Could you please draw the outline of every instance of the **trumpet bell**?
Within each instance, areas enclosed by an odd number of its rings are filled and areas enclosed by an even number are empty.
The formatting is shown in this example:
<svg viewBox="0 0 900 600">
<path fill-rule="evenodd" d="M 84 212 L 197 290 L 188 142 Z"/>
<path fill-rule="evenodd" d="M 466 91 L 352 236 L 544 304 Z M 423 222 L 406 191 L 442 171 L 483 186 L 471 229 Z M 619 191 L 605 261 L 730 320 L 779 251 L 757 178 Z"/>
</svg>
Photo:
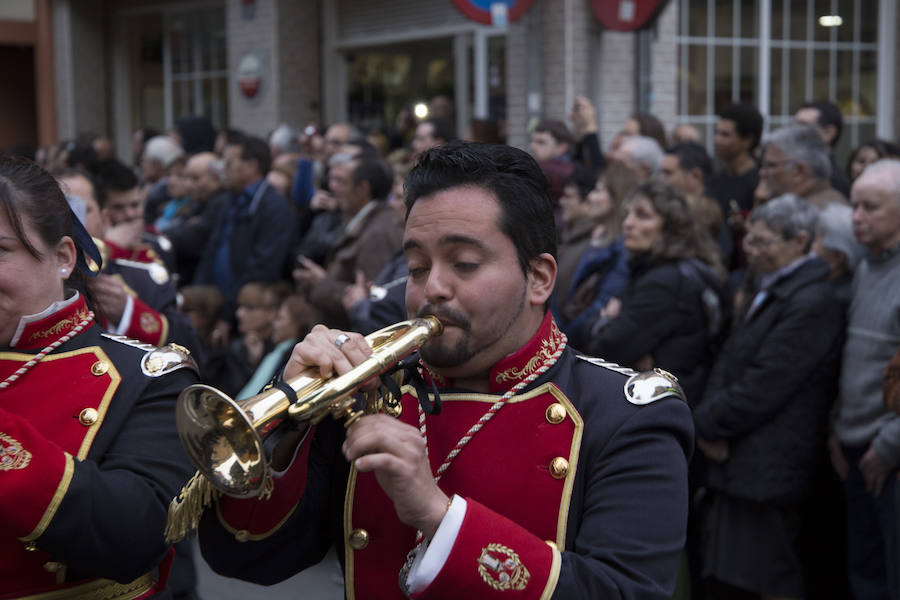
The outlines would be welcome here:
<svg viewBox="0 0 900 600">
<path fill-rule="evenodd" d="M 209 386 L 198 384 L 185 390 L 179 399 L 181 407 L 176 413 L 176 425 L 186 451 L 214 487 L 232 496 L 239 497 L 254 497 L 262 485 L 266 474 L 266 460 L 263 442 L 247 414 L 238 403 L 220 391 Z"/>
</svg>

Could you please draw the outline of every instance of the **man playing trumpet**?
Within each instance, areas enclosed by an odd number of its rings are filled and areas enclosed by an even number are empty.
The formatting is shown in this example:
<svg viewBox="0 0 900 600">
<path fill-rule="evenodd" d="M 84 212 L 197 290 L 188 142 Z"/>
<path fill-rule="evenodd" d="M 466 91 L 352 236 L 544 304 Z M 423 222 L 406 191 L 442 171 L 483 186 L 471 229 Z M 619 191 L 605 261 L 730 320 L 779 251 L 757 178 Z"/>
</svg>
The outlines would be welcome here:
<svg viewBox="0 0 900 600">
<path fill-rule="evenodd" d="M 223 575 L 272 584 L 320 561 L 334 543 L 344 566 L 347 598 L 670 598 L 687 521 L 687 460 L 694 441 L 689 409 L 662 371 L 646 380 L 625 368 L 582 356 L 568 346 L 547 308 L 556 275 L 554 219 L 545 180 L 535 160 L 512 147 L 452 143 L 426 152 L 406 180 L 408 216 L 402 245 L 410 267 L 406 298 L 409 316 L 436 316 L 444 333 L 421 346 L 417 374 L 428 386 L 405 386 L 398 409 L 359 418 L 347 429 L 331 418 L 281 442 L 274 455 L 274 488 L 269 500 L 221 498 L 217 511 L 208 511 L 200 524 L 200 543 L 208 563 Z M 318 367 L 323 377 L 344 374 L 372 352 L 361 335 L 317 327 L 295 349 L 282 377 L 287 380 L 310 367 Z"/>
</svg>

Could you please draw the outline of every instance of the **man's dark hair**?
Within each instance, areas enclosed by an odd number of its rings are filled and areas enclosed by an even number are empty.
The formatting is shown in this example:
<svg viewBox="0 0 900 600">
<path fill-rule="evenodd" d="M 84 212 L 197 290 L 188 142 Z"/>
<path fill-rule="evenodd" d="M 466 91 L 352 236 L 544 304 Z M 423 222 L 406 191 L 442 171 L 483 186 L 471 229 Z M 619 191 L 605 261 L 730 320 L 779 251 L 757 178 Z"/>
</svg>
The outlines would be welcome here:
<svg viewBox="0 0 900 600">
<path fill-rule="evenodd" d="M 110 159 L 100 163 L 98 167 L 95 182 L 95 189 L 98 202 L 101 207 L 105 206 L 109 190 L 120 193 L 128 191 L 138 187 L 140 181 L 131 168 L 116 159 Z"/>
<path fill-rule="evenodd" d="M 807 102 L 801 105 L 798 109 L 813 109 L 817 110 L 819 114 L 817 122 L 819 126 L 823 128 L 832 125 L 835 127 L 835 137 L 832 143 L 833 146 L 837 144 L 841 134 L 843 126 L 843 118 L 840 110 L 834 103 L 827 101 L 822 100 L 818 101 Z"/>
<path fill-rule="evenodd" d="M 145 127 L 138 130 L 141 132 L 141 138 L 144 143 L 153 137 L 160 135 L 160 132 L 154 128 L 150 127 Z"/>
<path fill-rule="evenodd" d="M 600 172 L 595 168 L 576 162 L 572 171 L 565 181 L 565 186 L 572 185 L 577 186 L 581 202 L 585 202 L 588 195 L 595 187 Z"/>
<path fill-rule="evenodd" d="M 220 132 L 224 137 L 226 146 L 228 145 L 237 144 L 241 143 L 247 136 L 242 130 L 230 128 L 226 128 Z"/>
<path fill-rule="evenodd" d="M 351 152 L 356 158 L 366 158 L 377 157 L 379 156 L 377 148 L 363 137 L 362 139 L 354 139 L 347 142 L 344 146 L 352 146 L 358 150 Z"/>
<path fill-rule="evenodd" d="M 545 252 L 556 257 L 556 233 L 553 209 L 548 195 L 547 180 L 537 162 L 527 153 L 511 146 L 470 143 L 456 141 L 425 151 L 407 178 L 405 184 L 407 216 L 419 198 L 427 197 L 452 188 L 471 186 L 482 188 L 492 194 L 499 202 L 501 213 L 498 227 L 514 244 L 523 273 L 528 274 L 532 259 Z"/>
<path fill-rule="evenodd" d="M 690 171 L 694 169 L 700 169 L 705 182 L 712 173 L 712 162 L 703 145 L 693 142 L 684 142 L 672 146 L 666 150 L 666 154 L 673 155 L 678 159 L 679 168 L 685 171 Z"/>
<path fill-rule="evenodd" d="M 568 143 L 570 146 L 570 151 L 574 143 L 573 137 L 567 126 L 561 121 L 553 119 L 541 119 L 534 128 L 532 132 L 540 132 L 549 133 L 555 139 L 557 143 Z"/>
<path fill-rule="evenodd" d="M 444 143 L 452 141 L 456 139 L 455 130 L 451 121 L 444 118 L 434 117 L 423 120 L 423 123 L 431 124 L 433 129 L 432 136 L 435 140 L 440 140 Z"/>
<path fill-rule="evenodd" d="M 72 141 L 65 144 L 65 150 L 67 154 L 65 166 L 82 169 L 95 173 L 99 166 L 96 152 L 90 144 L 84 144 Z"/>
<path fill-rule="evenodd" d="M 763 130 L 763 118 L 759 111 L 752 105 L 741 103 L 728 105 L 718 113 L 719 119 L 726 119 L 734 122 L 738 135 L 742 138 L 752 137 L 753 143 L 750 149 L 751 151 L 756 148 L 760 141 Z"/>
<path fill-rule="evenodd" d="M 393 174 L 391 168 L 388 163 L 376 155 L 363 155 L 356 163 L 353 173 L 352 181 L 354 186 L 359 184 L 365 180 L 369 183 L 371 198 L 375 200 L 383 200 L 387 198 L 393 186 Z"/>
<path fill-rule="evenodd" d="M 265 176 L 271 168 L 271 153 L 267 142 L 260 138 L 253 136 L 243 136 L 231 145 L 241 146 L 241 159 L 246 161 L 251 160 L 256 162 L 261 176 Z"/>
</svg>

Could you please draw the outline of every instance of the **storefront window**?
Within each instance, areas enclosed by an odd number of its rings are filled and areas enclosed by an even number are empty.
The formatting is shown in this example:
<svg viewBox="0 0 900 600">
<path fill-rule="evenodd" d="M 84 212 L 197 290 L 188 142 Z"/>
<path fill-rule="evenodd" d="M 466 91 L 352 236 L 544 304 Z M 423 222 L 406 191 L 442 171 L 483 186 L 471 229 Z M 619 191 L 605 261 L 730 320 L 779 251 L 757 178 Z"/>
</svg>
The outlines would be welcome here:
<svg viewBox="0 0 900 600">
<path fill-rule="evenodd" d="M 845 119 L 844 131 L 836 152 L 840 158 L 861 142 L 870 138 L 875 129 L 876 110 L 877 32 L 877 3 L 861 0 L 681 0 L 679 34 L 679 121 L 695 124 L 705 135 L 709 146 L 717 112 L 729 103 L 740 101 L 760 105 L 760 38 L 766 37 L 770 73 L 767 124 L 769 129 L 791 122 L 795 111 L 803 102 L 816 99 L 828 99 L 840 107 Z M 760 33 L 760 12 L 764 7 L 770 15 L 771 28 Z"/>
<path fill-rule="evenodd" d="M 210 119 L 215 128 L 226 127 L 228 115 L 227 67 L 224 10 L 219 7 L 198 7 L 174 10 L 144 11 L 123 15 L 120 21 L 127 50 L 127 88 L 130 110 L 131 128 L 150 127 L 163 131 L 172 126 L 180 116 L 201 115 Z"/>
<path fill-rule="evenodd" d="M 348 64 L 349 94 L 348 119 L 367 130 L 391 128 L 401 111 L 419 102 L 425 102 L 437 95 L 454 96 L 454 74 L 452 56 L 452 44 L 450 39 L 413 42 L 355 51 L 347 55 Z"/>
</svg>

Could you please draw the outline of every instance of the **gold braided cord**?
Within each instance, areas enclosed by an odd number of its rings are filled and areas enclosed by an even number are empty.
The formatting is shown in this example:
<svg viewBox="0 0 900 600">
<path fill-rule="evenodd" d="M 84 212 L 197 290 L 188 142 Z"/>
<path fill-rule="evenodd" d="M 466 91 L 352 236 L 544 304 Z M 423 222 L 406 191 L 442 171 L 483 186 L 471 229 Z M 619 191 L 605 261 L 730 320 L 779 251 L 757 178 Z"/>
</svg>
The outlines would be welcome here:
<svg viewBox="0 0 900 600">
<path fill-rule="evenodd" d="M 196 529 L 205 509 L 213 503 L 221 494 L 201 472 L 197 471 L 169 505 L 167 523 L 165 531 L 166 541 L 172 543 L 180 541 Z"/>
</svg>

